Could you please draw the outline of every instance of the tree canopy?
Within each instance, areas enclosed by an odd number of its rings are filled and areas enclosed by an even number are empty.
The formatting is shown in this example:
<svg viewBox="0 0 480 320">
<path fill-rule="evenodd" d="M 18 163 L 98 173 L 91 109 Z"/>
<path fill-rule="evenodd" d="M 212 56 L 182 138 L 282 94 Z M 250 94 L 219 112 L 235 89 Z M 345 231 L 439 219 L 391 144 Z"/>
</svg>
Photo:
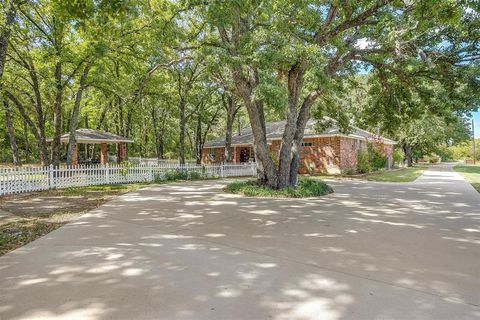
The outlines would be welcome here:
<svg viewBox="0 0 480 320">
<path fill-rule="evenodd" d="M 232 157 L 228 142 L 237 127 L 248 125 L 252 128 L 259 181 L 274 188 L 296 185 L 301 144 L 307 120 L 327 115 L 337 120 L 345 131 L 352 125 L 371 130 L 397 140 L 407 155 L 432 152 L 438 146 L 468 139 L 468 123 L 463 119 L 478 108 L 480 20 L 478 2 L 463 0 L 396 1 L 382 0 L 344 1 L 271 1 L 253 0 L 231 1 L 163 1 L 121 0 L 111 1 L 3 0 L 1 4 L 0 97 L 4 111 L 0 120 L 7 125 L 0 130 L 0 147 L 5 161 L 26 162 L 39 161 L 46 164 L 70 161 L 74 139 L 72 135 L 68 149 L 60 147 L 60 135 L 80 127 L 102 129 L 135 139 L 129 154 L 162 158 L 194 159 L 201 162 L 201 150 L 206 140 L 215 136 L 226 136 L 226 161 Z M 287 120 L 277 162 L 268 151 L 265 133 L 265 121 Z M 96 156 L 91 147 L 81 151 L 87 159 Z M 46 143 L 46 137 L 54 137 L 51 147 Z"/>
</svg>

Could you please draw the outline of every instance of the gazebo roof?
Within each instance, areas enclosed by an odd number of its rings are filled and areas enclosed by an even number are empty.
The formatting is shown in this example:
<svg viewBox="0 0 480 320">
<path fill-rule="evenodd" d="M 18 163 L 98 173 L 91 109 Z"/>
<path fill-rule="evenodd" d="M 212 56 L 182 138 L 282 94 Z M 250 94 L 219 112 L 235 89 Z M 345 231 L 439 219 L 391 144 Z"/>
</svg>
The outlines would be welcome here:
<svg viewBox="0 0 480 320">
<path fill-rule="evenodd" d="M 133 143 L 134 141 L 130 139 L 111 133 L 102 130 L 90 129 L 77 129 L 75 132 L 75 136 L 77 143 L 93 144 L 108 143 L 122 143 L 120 142 L 129 143 Z M 61 142 L 68 143 L 70 133 L 66 133 L 61 136 Z M 54 138 L 48 138 L 46 142 L 52 142 Z"/>
</svg>

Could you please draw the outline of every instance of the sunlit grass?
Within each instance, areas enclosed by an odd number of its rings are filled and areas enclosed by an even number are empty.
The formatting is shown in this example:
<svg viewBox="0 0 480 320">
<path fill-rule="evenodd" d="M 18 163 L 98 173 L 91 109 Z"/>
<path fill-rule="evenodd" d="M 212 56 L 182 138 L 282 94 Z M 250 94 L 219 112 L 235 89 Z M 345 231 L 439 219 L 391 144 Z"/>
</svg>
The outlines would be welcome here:
<svg viewBox="0 0 480 320">
<path fill-rule="evenodd" d="M 458 172 L 470 183 L 471 183 L 474 188 L 479 192 L 480 192 L 480 165 L 476 164 L 478 165 L 457 165 L 453 168 Z"/>
<path fill-rule="evenodd" d="M 414 167 L 410 167 L 396 170 L 388 171 L 383 171 L 385 172 L 371 174 L 366 176 L 366 179 L 370 181 L 387 182 L 412 182 L 418 178 L 428 167 L 427 165 L 415 165 Z"/>
<path fill-rule="evenodd" d="M 293 198 L 315 197 L 324 195 L 333 192 L 332 188 L 322 181 L 301 177 L 299 180 L 298 186 L 294 188 L 290 187 L 277 190 L 266 186 L 258 185 L 256 181 L 243 181 L 230 183 L 225 189 L 226 192 L 241 194 L 246 196 L 261 197 Z"/>
</svg>

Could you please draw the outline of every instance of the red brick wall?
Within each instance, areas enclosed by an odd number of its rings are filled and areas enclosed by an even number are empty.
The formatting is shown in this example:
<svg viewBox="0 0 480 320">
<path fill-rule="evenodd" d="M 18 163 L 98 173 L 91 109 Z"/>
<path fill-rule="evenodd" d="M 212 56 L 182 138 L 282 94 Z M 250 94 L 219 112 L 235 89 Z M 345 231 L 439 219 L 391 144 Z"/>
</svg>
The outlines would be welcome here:
<svg viewBox="0 0 480 320">
<path fill-rule="evenodd" d="M 341 159 L 340 164 L 341 171 L 351 169 L 355 170 L 357 166 L 357 159 L 358 151 L 360 147 L 360 140 L 342 137 L 340 139 L 341 150 L 340 159 Z"/>
<path fill-rule="evenodd" d="M 301 159 L 299 172 L 302 173 L 319 172 L 340 173 L 340 137 L 326 137 L 324 138 L 305 138 L 303 142 L 310 142 L 314 145 L 302 147 L 300 154 Z M 220 147 L 215 149 L 215 161 L 211 161 L 210 156 L 210 148 L 204 148 L 202 152 L 202 159 L 203 163 L 218 163 L 223 162 L 224 156 L 223 152 L 224 148 Z M 269 146 L 269 150 L 271 154 L 278 155 L 281 142 L 280 140 L 273 140 Z M 240 157 L 239 147 L 237 147 L 235 154 L 235 161 L 239 163 Z"/>
<path fill-rule="evenodd" d="M 312 143 L 312 146 L 302 146 L 300 153 L 300 165 L 299 172 L 303 174 L 310 173 L 323 173 L 338 174 L 345 170 L 356 169 L 358 150 L 361 146 L 360 140 L 343 137 L 317 137 L 315 138 L 305 138 L 304 143 Z M 224 147 L 217 147 L 215 150 L 215 161 L 210 161 L 210 148 L 205 148 L 202 152 L 202 159 L 203 163 L 222 163 L 224 160 Z M 269 146 L 269 150 L 272 155 L 278 155 L 273 159 L 278 161 L 278 156 L 281 140 L 273 140 Z M 392 145 L 381 145 L 386 155 L 391 157 L 393 150 Z M 240 150 L 238 146 L 235 155 L 235 160 L 238 164 L 240 160 Z M 366 141 L 361 144 L 366 147 Z"/>
<path fill-rule="evenodd" d="M 312 143 L 312 146 L 302 146 L 300 152 L 300 164 L 299 173 L 340 173 L 340 141 L 339 137 L 323 137 L 321 138 L 305 138 L 303 143 Z"/>
<path fill-rule="evenodd" d="M 224 147 L 215 147 L 214 150 L 214 154 L 215 156 L 213 161 L 210 157 L 211 152 L 211 148 L 207 147 L 202 150 L 202 163 L 206 164 L 219 163 L 223 163 L 224 161 Z"/>
</svg>

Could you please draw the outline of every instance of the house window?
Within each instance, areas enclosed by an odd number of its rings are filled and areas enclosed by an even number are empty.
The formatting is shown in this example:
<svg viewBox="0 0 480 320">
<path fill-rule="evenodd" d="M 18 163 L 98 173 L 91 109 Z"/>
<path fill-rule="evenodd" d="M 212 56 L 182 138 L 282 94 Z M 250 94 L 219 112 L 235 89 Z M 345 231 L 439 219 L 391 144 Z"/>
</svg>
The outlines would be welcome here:
<svg viewBox="0 0 480 320">
<path fill-rule="evenodd" d="M 210 150 L 209 157 L 211 161 L 215 161 L 215 150 L 214 148 L 210 148 Z"/>
<path fill-rule="evenodd" d="M 313 146 L 313 142 L 304 142 L 306 141 L 302 142 L 301 146 L 304 147 L 306 147 Z"/>
</svg>

